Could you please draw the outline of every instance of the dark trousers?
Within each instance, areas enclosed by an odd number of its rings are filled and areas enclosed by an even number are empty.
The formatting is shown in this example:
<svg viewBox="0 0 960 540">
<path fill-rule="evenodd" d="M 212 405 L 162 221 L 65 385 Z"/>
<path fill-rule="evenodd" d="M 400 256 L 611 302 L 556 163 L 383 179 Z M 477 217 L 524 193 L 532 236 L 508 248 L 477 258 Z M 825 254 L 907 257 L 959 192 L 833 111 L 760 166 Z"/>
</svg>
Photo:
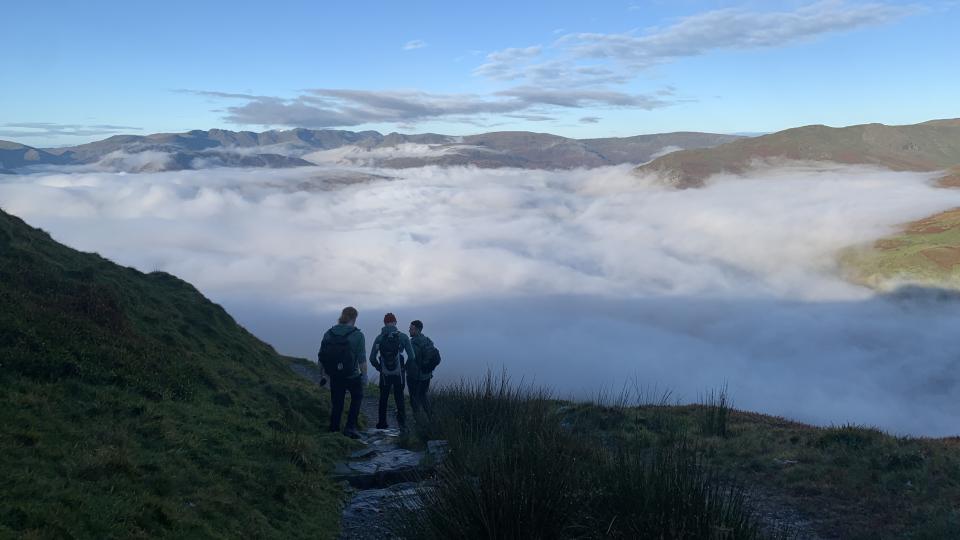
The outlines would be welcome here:
<svg viewBox="0 0 960 540">
<path fill-rule="evenodd" d="M 386 420 L 388 400 L 391 392 L 394 394 L 395 403 L 397 411 L 396 414 L 398 423 L 400 427 L 405 427 L 405 411 L 404 388 L 404 381 L 402 375 L 380 375 L 379 417 L 378 426 L 388 425 Z"/>
<path fill-rule="evenodd" d="M 349 430 L 357 428 L 359 414 L 363 398 L 363 386 L 360 377 L 348 379 L 334 377 L 330 379 L 331 397 L 331 414 L 329 431 L 334 432 L 339 431 L 344 405 L 346 392 L 350 391 L 351 401 L 345 430 Z"/>
<path fill-rule="evenodd" d="M 428 417 L 431 415 L 431 408 L 428 395 L 430 380 L 416 380 L 413 378 L 407 378 L 407 386 L 409 391 L 411 404 L 414 414 L 417 415 L 421 409 L 426 413 Z"/>
</svg>

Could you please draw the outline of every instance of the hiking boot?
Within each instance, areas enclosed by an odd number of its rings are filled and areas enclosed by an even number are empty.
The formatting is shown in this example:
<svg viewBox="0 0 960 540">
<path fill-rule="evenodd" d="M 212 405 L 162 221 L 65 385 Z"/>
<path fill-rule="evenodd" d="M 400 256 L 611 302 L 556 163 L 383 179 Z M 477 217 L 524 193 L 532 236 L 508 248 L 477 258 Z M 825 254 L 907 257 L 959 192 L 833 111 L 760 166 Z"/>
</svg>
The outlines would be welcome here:
<svg viewBox="0 0 960 540">
<path fill-rule="evenodd" d="M 351 428 L 349 429 L 344 430 L 343 434 L 348 437 L 352 439 L 360 439 L 361 437 L 360 433 L 355 429 Z"/>
</svg>

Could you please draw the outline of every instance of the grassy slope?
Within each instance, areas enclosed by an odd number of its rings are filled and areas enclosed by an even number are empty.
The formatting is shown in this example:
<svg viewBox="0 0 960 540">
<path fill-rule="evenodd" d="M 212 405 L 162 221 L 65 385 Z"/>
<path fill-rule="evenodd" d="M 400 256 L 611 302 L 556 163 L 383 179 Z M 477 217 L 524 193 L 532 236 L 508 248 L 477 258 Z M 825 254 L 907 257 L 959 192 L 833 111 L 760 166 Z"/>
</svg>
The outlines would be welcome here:
<svg viewBox="0 0 960 540">
<path fill-rule="evenodd" d="M 707 149 L 684 150 L 672 153 L 639 167 L 637 171 L 657 174 L 676 186 L 684 188 L 698 187 L 711 175 L 724 172 L 741 173 L 748 169 L 755 160 L 775 159 L 829 161 L 840 163 L 877 165 L 895 170 L 930 171 L 948 168 L 960 164 L 960 120 L 945 120 L 905 126 L 888 126 L 880 124 L 870 124 L 836 128 L 819 125 L 799 127 L 759 137 L 744 139 Z"/>
<path fill-rule="evenodd" d="M 882 288 L 906 282 L 956 289 L 960 288 L 960 209 L 954 209 L 906 225 L 900 234 L 882 239 L 869 246 L 852 248 L 841 254 L 841 264 L 854 281 L 874 287 Z M 960 168 L 955 168 L 941 180 L 940 185 L 946 188 L 960 187 Z"/>
<path fill-rule="evenodd" d="M 264 538 L 331 537 L 338 528 L 340 491 L 325 478 L 325 468 L 344 448 L 340 437 L 321 435 L 329 404 L 314 387 L 293 375 L 286 360 L 239 326 L 226 312 L 183 281 L 164 273 L 145 274 L 57 244 L 47 235 L 0 210 L 0 419 L 0 537 L 130 538 L 141 537 L 259 537 Z"/>
<path fill-rule="evenodd" d="M 799 509 L 812 519 L 821 535 L 849 539 L 866 538 L 960 538 L 960 439 L 916 439 L 891 437 L 875 430 L 857 427 L 817 428 L 763 415 L 735 411 L 730 413 L 727 437 L 704 436 L 701 429 L 705 408 L 697 406 L 648 406 L 636 408 L 607 408 L 581 404 L 570 407 L 566 413 L 570 425 L 584 427 L 600 440 L 647 440 L 651 447 L 684 436 L 700 446 L 709 463 L 751 484 L 765 487 L 770 493 L 781 494 L 782 502 Z"/>
</svg>

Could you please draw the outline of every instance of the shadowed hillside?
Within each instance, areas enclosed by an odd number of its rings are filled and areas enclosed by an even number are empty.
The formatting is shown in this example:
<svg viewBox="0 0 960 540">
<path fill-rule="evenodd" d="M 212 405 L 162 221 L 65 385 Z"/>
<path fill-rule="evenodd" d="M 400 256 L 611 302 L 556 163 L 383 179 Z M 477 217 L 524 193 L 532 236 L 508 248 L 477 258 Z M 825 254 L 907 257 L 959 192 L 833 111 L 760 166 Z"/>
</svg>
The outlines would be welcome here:
<svg viewBox="0 0 960 540">
<path fill-rule="evenodd" d="M 128 538 L 135 537 L 332 537 L 338 524 L 339 492 L 323 473 L 341 449 L 340 437 L 320 436 L 329 405 L 314 386 L 295 377 L 287 360 L 239 326 L 227 313 L 188 284 L 166 273 L 144 273 L 60 245 L 43 232 L 0 210 L 0 415 L 0 537 Z"/>
<path fill-rule="evenodd" d="M 819 125 L 805 126 L 758 137 L 739 140 L 711 148 L 678 151 L 664 156 L 637 168 L 637 172 L 655 174 L 670 184 L 682 188 L 700 187 L 709 176 L 720 173 L 743 173 L 756 162 L 793 160 L 818 161 L 881 166 L 894 170 L 917 171 L 936 171 L 960 164 L 960 120 L 937 120 L 914 125 L 888 126 L 881 124 L 869 124 L 835 128 Z"/>
<path fill-rule="evenodd" d="M 40 164 L 62 164 L 67 162 L 66 159 L 52 153 L 17 143 L 0 140 L 0 173 L 8 172 L 12 173 L 14 169 L 26 166 Z"/>
</svg>

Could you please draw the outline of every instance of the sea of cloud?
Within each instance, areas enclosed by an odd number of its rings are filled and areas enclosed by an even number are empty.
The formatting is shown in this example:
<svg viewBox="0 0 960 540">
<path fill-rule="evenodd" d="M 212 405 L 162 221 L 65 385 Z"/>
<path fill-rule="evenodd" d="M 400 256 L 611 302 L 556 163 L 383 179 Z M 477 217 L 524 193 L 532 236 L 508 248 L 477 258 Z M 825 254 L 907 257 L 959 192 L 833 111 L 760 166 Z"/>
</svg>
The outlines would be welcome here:
<svg viewBox="0 0 960 540">
<path fill-rule="evenodd" d="M 384 311 L 395 311 L 403 323 L 418 317 L 445 354 L 437 378 L 447 381 L 505 367 L 513 378 L 550 386 L 561 396 L 586 397 L 627 384 L 672 391 L 675 398 L 692 402 L 703 392 L 726 384 L 737 406 L 821 424 L 853 422 L 877 425 L 900 434 L 957 435 L 956 406 L 960 396 L 960 300 L 923 291 L 886 296 L 844 281 L 836 260 L 839 250 L 884 236 L 902 223 L 960 205 L 959 192 L 933 188 L 930 175 L 818 164 L 770 168 L 744 176 L 714 177 L 704 189 L 673 190 L 621 167 L 571 171 L 487 170 L 433 167 L 402 170 L 347 170 L 321 166 L 290 169 L 218 169 L 137 174 L 50 170 L 0 179 L 0 206 L 51 232 L 57 240 L 146 271 L 165 270 L 191 281 L 253 331 L 285 353 L 313 357 L 321 334 L 345 304 L 361 309 L 360 325 L 371 338 Z"/>
</svg>

